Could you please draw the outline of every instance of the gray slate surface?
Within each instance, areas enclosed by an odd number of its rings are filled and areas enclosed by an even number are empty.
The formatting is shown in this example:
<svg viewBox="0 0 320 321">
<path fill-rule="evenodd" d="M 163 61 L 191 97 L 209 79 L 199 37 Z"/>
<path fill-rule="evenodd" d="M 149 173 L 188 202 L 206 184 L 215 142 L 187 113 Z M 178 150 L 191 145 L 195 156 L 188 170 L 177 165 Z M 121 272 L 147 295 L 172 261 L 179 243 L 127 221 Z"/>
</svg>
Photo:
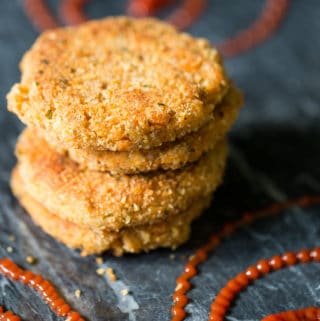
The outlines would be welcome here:
<svg viewBox="0 0 320 321">
<path fill-rule="evenodd" d="M 34 225 L 12 196 L 8 184 L 11 169 L 15 162 L 13 151 L 16 138 L 22 127 L 16 118 L 6 111 L 5 94 L 13 83 L 19 79 L 18 62 L 23 52 L 30 46 L 37 35 L 22 11 L 21 1 L 2 0 L 0 10 L 0 202 L 0 257 L 8 256 L 24 267 L 28 267 L 24 259 L 26 255 L 33 255 L 39 258 L 39 263 L 31 268 L 54 282 L 66 299 L 90 321 L 123 321 L 168 321 L 171 302 L 170 296 L 175 286 L 174 280 L 181 272 L 184 260 L 180 256 L 190 254 L 227 218 L 237 216 L 242 210 L 255 209 L 267 204 L 308 193 L 315 194 L 320 193 L 320 106 L 320 62 L 319 58 L 320 4 L 318 0 L 294 0 L 288 16 L 281 29 L 271 40 L 247 54 L 225 62 L 229 72 L 246 94 L 246 105 L 230 137 L 232 146 L 225 183 L 216 196 L 214 204 L 194 226 L 192 238 L 186 245 L 176 251 L 176 260 L 169 259 L 170 251 L 166 250 L 155 251 L 150 254 L 117 258 L 105 255 L 105 264 L 113 268 L 121 282 L 111 283 L 95 274 L 97 266 L 93 257 L 81 258 L 77 252 L 70 250 L 53 240 Z M 305 210 L 297 208 L 286 211 L 280 218 L 263 220 L 239 232 L 221 246 L 201 268 L 201 274 L 193 280 L 194 288 L 190 293 L 192 301 L 188 308 L 190 315 L 188 321 L 206 321 L 211 300 L 228 279 L 262 257 L 267 257 L 281 252 L 320 245 L 320 206 Z M 267 314 L 285 309 L 293 309 L 320 304 L 320 290 L 319 265 L 311 264 L 280 271 L 257 282 L 239 297 L 227 320 L 259 320 Z M 211 1 L 209 8 L 199 21 L 189 30 L 192 34 L 206 37 L 217 42 L 250 23 L 262 7 L 260 1 L 219 1 Z M 36 294 L 22 286 L 0 277 L 0 304 L 22 316 L 23 320 L 59 320 L 42 302 Z M 100 1 L 89 4 L 88 11 L 91 17 L 122 13 L 125 1 Z M 125 287 L 130 288 L 130 295 L 123 300 L 118 292 Z M 75 299 L 73 292 L 79 288 L 82 292 L 81 299 Z M 16 242 L 11 242 L 8 237 L 13 234 L 17 237 Z M 12 246 L 14 251 L 10 254 L 6 253 L 7 246 Z"/>
</svg>

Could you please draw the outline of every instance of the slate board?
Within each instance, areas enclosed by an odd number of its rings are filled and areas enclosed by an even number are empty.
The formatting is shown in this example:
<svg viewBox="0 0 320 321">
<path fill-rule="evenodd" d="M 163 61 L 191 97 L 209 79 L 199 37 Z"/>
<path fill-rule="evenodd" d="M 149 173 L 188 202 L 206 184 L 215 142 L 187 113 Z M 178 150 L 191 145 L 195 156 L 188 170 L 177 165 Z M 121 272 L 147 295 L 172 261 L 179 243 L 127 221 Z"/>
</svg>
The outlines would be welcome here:
<svg viewBox="0 0 320 321">
<path fill-rule="evenodd" d="M 0 103 L 0 257 L 8 256 L 24 267 L 29 267 L 25 260 L 26 254 L 38 257 L 38 264 L 31 269 L 53 281 L 67 301 L 90 321 L 123 321 L 170 321 L 171 294 L 175 286 L 175 279 L 181 271 L 184 262 L 183 255 L 189 255 L 226 219 L 237 215 L 244 210 L 258 208 L 268 204 L 309 193 L 314 194 L 320 193 L 320 64 L 319 60 L 320 4 L 318 0 L 293 1 L 288 16 L 281 29 L 271 40 L 247 54 L 226 62 L 229 73 L 246 94 L 246 104 L 236 125 L 230 136 L 231 152 L 224 184 L 216 195 L 215 202 L 202 218 L 195 223 L 191 240 L 175 252 L 176 259 L 169 259 L 170 250 L 158 250 L 147 254 L 117 258 L 104 255 L 105 265 L 113 268 L 121 282 L 111 283 L 95 273 L 97 266 L 93 257 L 82 258 L 77 251 L 70 250 L 52 239 L 35 226 L 13 197 L 8 186 L 11 169 L 15 162 L 13 151 L 16 138 L 22 127 L 15 117 L 6 111 L 5 94 L 13 83 L 19 79 L 18 62 L 23 52 L 30 46 L 37 35 L 22 11 L 21 1 L 1 1 L 0 20 Z M 188 321 L 207 321 L 210 301 L 227 280 L 260 258 L 291 250 L 320 245 L 320 206 L 304 210 L 296 208 L 284 212 L 279 218 L 263 220 L 243 230 L 224 243 L 201 268 L 201 274 L 193 280 L 194 288 L 190 293 L 191 301 L 187 309 L 190 314 Z M 310 264 L 280 271 L 259 281 L 240 296 L 228 317 L 230 321 L 245 320 L 259 320 L 268 313 L 320 304 L 320 290 L 319 265 Z M 189 30 L 192 34 L 205 37 L 217 42 L 249 24 L 260 11 L 262 3 L 248 0 L 239 2 L 218 0 L 210 2 L 209 8 L 197 23 Z M 59 320 L 33 292 L 0 276 L 0 304 L 22 316 L 23 320 Z M 91 17 L 123 13 L 124 1 L 100 1 L 92 1 L 87 10 Z M 118 292 L 126 287 L 130 288 L 130 295 L 124 298 Z M 77 288 L 83 292 L 80 299 L 75 298 L 74 292 Z M 7 246 L 13 246 L 13 253 L 6 253 Z M 8 239 L 11 234 L 17 236 L 14 243 Z"/>
</svg>

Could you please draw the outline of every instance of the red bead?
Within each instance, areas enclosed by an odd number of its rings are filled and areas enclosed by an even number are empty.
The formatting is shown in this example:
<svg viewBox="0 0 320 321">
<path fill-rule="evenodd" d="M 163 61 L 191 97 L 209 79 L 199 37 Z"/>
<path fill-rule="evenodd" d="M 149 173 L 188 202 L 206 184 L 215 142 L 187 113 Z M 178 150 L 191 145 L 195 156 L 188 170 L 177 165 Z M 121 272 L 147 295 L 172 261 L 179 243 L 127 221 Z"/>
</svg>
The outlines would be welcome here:
<svg viewBox="0 0 320 321">
<path fill-rule="evenodd" d="M 229 280 L 226 285 L 226 287 L 227 287 L 234 292 L 239 292 L 241 290 L 242 286 L 242 285 L 238 283 L 235 279 L 231 279 L 233 280 Z"/>
<path fill-rule="evenodd" d="M 36 288 L 39 283 L 42 283 L 43 279 L 41 276 L 37 275 L 34 276 L 34 277 L 30 279 L 29 284 L 32 288 Z"/>
<path fill-rule="evenodd" d="M 32 272 L 28 271 L 24 272 L 24 273 L 20 275 L 19 280 L 24 284 L 28 284 L 33 277 L 35 275 Z"/>
<path fill-rule="evenodd" d="M 180 296 L 184 296 L 184 293 L 178 292 L 174 292 L 172 296 L 173 303 L 174 302 L 178 302 L 180 297 Z"/>
<path fill-rule="evenodd" d="M 18 280 L 19 276 L 20 269 L 15 265 L 9 265 L 8 268 L 7 267 L 4 271 L 4 274 L 9 278 L 13 280 Z"/>
<path fill-rule="evenodd" d="M 219 234 L 220 233 L 216 233 L 212 235 L 211 235 L 208 242 L 203 247 L 203 248 L 207 253 L 210 252 L 218 247 L 221 243 L 221 238 Z"/>
<path fill-rule="evenodd" d="M 226 287 L 225 287 L 220 291 L 219 295 L 227 299 L 228 300 L 232 300 L 234 298 L 235 294 L 235 293 L 228 288 Z"/>
<path fill-rule="evenodd" d="M 207 253 L 208 253 L 215 249 L 217 246 L 213 243 L 209 241 L 210 242 L 208 242 L 203 246 L 202 247 L 203 250 Z"/>
<path fill-rule="evenodd" d="M 207 259 L 208 255 L 201 247 L 200 250 L 199 248 L 196 252 L 197 257 L 198 256 L 201 261 L 202 262 L 203 262 Z"/>
<path fill-rule="evenodd" d="M 81 317 L 79 313 L 74 311 L 72 311 L 68 313 L 67 318 L 68 321 L 79 321 Z"/>
<path fill-rule="evenodd" d="M 57 307 L 57 314 L 60 316 L 66 316 L 69 311 L 71 310 L 70 306 L 68 304 L 64 304 L 62 305 Z"/>
<path fill-rule="evenodd" d="M 0 269 L 1 273 L 5 274 L 8 270 L 9 269 L 12 267 L 12 263 L 9 259 L 5 258 L 0 260 Z"/>
<path fill-rule="evenodd" d="M 256 266 L 259 272 L 263 274 L 268 274 L 270 271 L 270 266 L 268 260 L 260 260 L 257 264 Z"/>
<path fill-rule="evenodd" d="M 182 321 L 186 316 L 186 311 L 185 313 L 184 309 L 174 306 L 171 309 L 171 314 L 172 316 L 176 316 L 182 318 Z"/>
<path fill-rule="evenodd" d="M 175 303 L 174 305 L 178 307 L 182 308 L 186 306 L 188 304 L 189 300 L 187 296 L 182 294 L 183 295 L 178 295 L 173 298 L 173 299 Z"/>
<path fill-rule="evenodd" d="M 296 312 L 294 311 L 287 311 L 285 312 L 280 314 L 280 315 L 282 314 L 282 317 L 284 313 L 284 319 L 287 321 L 300 321 Z"/>
<path fill-rule="evenodd" d="M 222 316 L 215 314 L 211 314 L 210 312 L 209 319 L 207 320 L 212 321 L 223 321 L 224 318 Z"/>
<path fill-rule="evenodd" d="M 184 293 L 188 291 L 191 287 L 190 281 L 189 283 L 185 278 L 180 276 L 176 281 L 177 287 L 177 291 L 180 291 Z"/>
<path fill-rule="evenodd" d="M 278 269 L 282 268 L 283 264 L 282 258 L 279 256 L 275 256 L 273 257 L 269 260 L 269 264 L 274 270 L 278 270 Z"/>
<path fill-rule="evenodd" d="M 215 302 L 212 304 L 211 305 L 211 313 L 213 313 L 217 315 L 224 316 L 226 313 L 226 309 L 225 307 L 220 305 Z"/>
<path fill-rule="evenodd" d="M 220 245 L 221 244 L 221 240 L 219 236 L 216 234 L 214 234 L 210 237 L 209 242 L 211 242 L 212 245 L 216 247 Z"/>
<path fill-rule="evenodd" d="M 242 272 L 243 273 L 239 273 L 235 278 L 236 281 L 244 287 L 248 285 L 249 284 L 249 280 L 247 275 L 246 274 Z"/>
<path fill-rule="evenodd" d="M 266 317 L 261 320 L 262 321 L 284 321 L 283 319 L 279 319 L 279 317 L 275 315 L 270 315 Z"/>
<path fill-rule="evenodd" d="M 305 308 L 304 315 L 307 320 L 308 320 L 320 320 L 320 309 L 319 308 L 311 307 L 306 309 Z M 319 317 L 318 319 L 317 318 L 317 314 Z"/>
<path fill-rule="evenodd" d="M 187 263 L 184 268 L 184 273 L 185 277 L 190 278 L 194 277 L 197 273 L 197 271 L 193 265 L 189 263 Z"/>
<path fill-rule="evenodd" d="M 301 262 L 303 263 L 307 263 L 311 261 L 312 259 L 310 255 L 310 251 L 305 249 L 301 250 L 296 254 L 297 259 Z"/>
<path fill-rule="evenodd" d="M 43 298 L 51 302 L 52 301 L 51 298 L 59 295 L 57 294 L 55 289 L 51 286 L 49 287 L 42 292 L 42 294 Z"/>
<path fill-rule="evenodd" d="M 230 222 L 228 223 L 227 223 L 223 226 L 221 234 L 225 237 L 228 236 L 230 236 L 235 230 L 237 228 L 236 225 Z"/>
<path fill-rule="evenodd" d="M 247 269 L 245 273 L 249 280 L 253 280 L 257 279 L 260 275 L 259 271 L 256 266 L 252 266 L 248 268 Z"/>
<path fill-rule="evenodd" d="M 36 284 L 35 285 L 34 287 L 38 292 L 43 293 L 44 291 L 44 280 L 42 280 L 42 281 Z"/>
<path fill-rule="evenodd" d="M 231 304 L 229 300 L 224 297 L 220 295 L 219 295 L 215 298 L 214 302 L 226 308 L 228 308 Z"/>
<path fill-rule="evenodd" d="M 15 314 L 11 311 L 7 311 L 3 313 L 3 310 L 1 310 L 0 313 L 0 320 L 3 321 L 21 321 L 21 320 L 18 316 L 14 315 Z"/>
<path fill-rule="evenodd" d="M 251 213 L 245 213 L 242 217 L 242 222 L 245 224 L 249 224 L 253 222 L 255 218 Z"/>
<path fill-rule="evenodd" d="M 283 253 L 282 258 L 283 262 L 288 266 L 291 266 L 297 263 L 297 259 L 294 253 L 290 252 L 288 252 L 284 254 Z"/>
<path fill-rule="evenodd" d="M 56 310 L 58 306 L 64 303 L 64 301 L 62 302 L 60 301 L 61 299 L 58 295 L 57 293 L 56 296 L 52 296 L 51 301 L 49 304 L 50 304 L 51 309 Z"/>
<path fill-rule="evenodd" d="M 198 265 L 201 263 L 201 259 L 196 255 L 192 255 L 189 260 L 189 264 L 190 264 L 196 267 Z"/>
<path fill-rule="evenodd" d="M 13 314 L 13 312 L 11 311 L 7 311 L 3 314 L 5 317 L 9 317 L 8 318 L 12 316 Z"/>
<path fill-rule="evenodd" d="M 320 261 L 320 248 L 316 248 L 310 252 L 310 255 L 314 261 Z"/>
</svg>

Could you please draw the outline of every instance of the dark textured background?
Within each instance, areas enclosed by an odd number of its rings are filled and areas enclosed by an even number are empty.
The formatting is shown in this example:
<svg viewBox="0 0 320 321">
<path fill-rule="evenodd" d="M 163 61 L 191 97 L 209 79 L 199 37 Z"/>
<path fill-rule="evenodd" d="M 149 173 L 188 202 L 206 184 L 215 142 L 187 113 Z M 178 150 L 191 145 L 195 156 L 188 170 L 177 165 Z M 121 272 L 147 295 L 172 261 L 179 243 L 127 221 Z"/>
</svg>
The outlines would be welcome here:
<svg viewBox="0 0 320 321">
<path fill-rule="evenodd" d="M 24 267 L 29 267 L 24 259 L 26 255 L 36 256 L 40 262 L 31 268 L 53 281 L 64 297 L 90 321 L 107 320 L 168 321 L 171 302 L 170 296 L 175 286 L 174 280 L 181 272 L 184 260 L 181 256 L 191 254 L 222 221 L 246 209 L 255 209 L 275 201 L 280 201 L 307 193 L 314 194 L 320 193 L 320 55 L 320 2 L 316 0 L 294 0 L 283 26 L 274 37 L 258 48 L 240 57 L 226 61 L 228 72 L 245 92 L 246 103 L 239 120 L 230 136 L 232 148 L 224 185 L 217 194 L 215 203 L 195 225 L 191 241 L 175 252 L 176 258 L 171 260 L 169 250 L 160 250 L 143 255 L 115 258 L 105 255 L 105 265 L 113 268 L 121 281 L 112 283 L 94 273 L 97 267 L 93 257 L 81 258 L 77 252 L 68 249 L 46 235 L 34 225 L 12 196 L 8 184 L 11 169 L 15 162 L 13 151 L 16 138 L 22 127 L 18 120 L 6 111 L 5 95 L 11 85 L 19 79 L 18 63 L 23 52 L 30 47 L 37 34 L 22 11 L 21 0 L 2 0 L 0 10 L 0 250 L 0 257 L 8 256 Z M 228 279 L 262 257 L 266 257 L 285 251 L 320 245 L 320 206 L 306 210 L 296 208 L 286 211 L 280 218 L 263 220 L 238 233 L 222 245 L 201 268 L 201 274 L 193 280 L 194 288 L 190 293 L 192 301 L 187 310 L 191 313 L 187 321 L 206 321 L 211 300 Z M 228 317 L 230 321 L 245 320 L 258 320 L 272 312 L 320 304 L 320 270 L 316 263 L 280 271 L 259 281 L 240 296 Z M 209 9 L 190 30 L 193 35 L 205 36 L 216 43 L 246 26 L 258 15 L 264 1 L 226 1 L 210 1 Z M 0 305 L 13 310 L 28 321 L 48 320 L 59 320 L 33 292 L 0 276 Z M 88 14 L 92 17 L 123 13 L 125 1 L 92 1 L 88 8 Z M 119 295 L 120 289 L 130 287 L 130 295 L 126 297 Z M 82 297 L 77 300 L 72 292 L 78 288 L 82 290 Z M 7 246 L 13 246 L 13 253 L 6 253 Z M 13 233 L 17 238 L 13 243 L 9 238 Z"/>
</svg>

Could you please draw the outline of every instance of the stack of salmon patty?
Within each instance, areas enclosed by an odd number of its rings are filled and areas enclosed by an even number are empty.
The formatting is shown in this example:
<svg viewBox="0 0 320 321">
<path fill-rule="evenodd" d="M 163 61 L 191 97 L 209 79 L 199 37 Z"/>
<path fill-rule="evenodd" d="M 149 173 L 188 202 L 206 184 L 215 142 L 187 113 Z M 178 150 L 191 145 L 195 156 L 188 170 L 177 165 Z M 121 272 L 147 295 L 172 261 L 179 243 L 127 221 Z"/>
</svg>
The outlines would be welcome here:
<svg viewBox="0 0 320 321">
<path fill-rule="evenodd" d="M 85 254 L 99 253 L 109 249 L 116 255 L 146 251 L 159 247 L 176 247 L 188 239 L 191 223 L 209 205 L 212 193 L 221 182 L 225 166 L 227 152 L 226 135 L 237 116 L 242 100 L 241 94 L 226 77 L 219 55 L 206 40 L 193 38 L 156 19 L 134 19 L 123 17 L 113 17 L 76 26 L 47 31 L 40 36 L 33 46 L 24 56 L 21 63 L 21 82 L 13 86 L 8 96 L 8 109 L 16 114 L 28 126 L 21 135 L 16 146 L 17 163 L 12 176 L 12 190 L 38 226 L 70 247 L 82 249 Z"/>
</svg>

